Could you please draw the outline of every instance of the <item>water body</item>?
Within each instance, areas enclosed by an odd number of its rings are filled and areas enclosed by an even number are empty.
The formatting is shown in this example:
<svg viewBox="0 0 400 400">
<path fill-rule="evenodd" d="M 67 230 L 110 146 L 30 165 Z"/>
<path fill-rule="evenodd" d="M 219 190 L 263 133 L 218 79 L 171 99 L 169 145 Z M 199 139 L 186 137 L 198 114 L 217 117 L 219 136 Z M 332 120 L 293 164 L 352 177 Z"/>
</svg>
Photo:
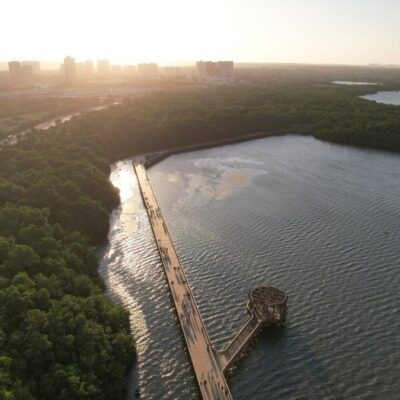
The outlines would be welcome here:
<svg viewBox="0 0 400 400">
<path fill-rule="evenodd" d="M 372 82 L 351 81 L 334 81 L 331 83 L 339 85 L 362 86 L 372 86 L 381 85 L 380 83 Z"/>
<path fill-rule="evenodd" d="M 229 382 L 235 400 L 296 399 L 397 399 L 400 392 L 400 231 L 400 155 L 324 143 L 311 137 L 287 136 L 259 140 L 172 156 L 150 169 L 149 176 L 211 337 L 217 347 L 223 347 L 246 320 L 246 296 L 253 287 L 266 284 L 283 288 L 289 294 L 289 309 L 286 328 L 265 330 L 233 371 Z M 125 160 L 113 166 L 111 180 L 121 191 L 122 205 L 112 214 L 108 246 L 104 251 L 101 269 L 110 296 L 132 312 L 132 331 L 138 346 L 138 362 L 133 372 L 130 399 L 134 399 L 134 390 L 139 386 L 143 399 L 197 399 L 198 395 L 145 211 L 142 204 L 132 166 Z"/>
<path fill-rule="evenodd" d="M 368 95 L 362 96 L 361 97 L 368 100 L 373 101 L 380 103 L 392 105 L 400 105 L 400 91 L 380 91 L 376 93 Z"/>
<path fill-rule="evenodd" d="M 76 112 L 67 115 L 55 118 L 45 122 L 39 124 L 34 127 L 33 129 L 38 130 L 46 130 L 57 125 L 57 123 L 63 123 L 69 121 L 74 117 L 82 114 L 82 112 Z M 102 105 L 104 106 L 100 106 L 92 107 L 87 111 L 95 111 L 107 108 L 107 106 Z M 22 135 L 27 133 L 32 129 L 29 129 L 25 131 L 20 133 Z"/>
<path fill-rule="evenodd" d="M 73 117 L 81 115 L 84 112 L 88 112 L 101 110 L 110 106 L 108 105 L 101 105 L 97 106 L 94 106 L 84 111 L 75 112 L 63 116 L 59 116 L 38 124 L 33 127 L 34 128 L 25 129 L 17 133 L 11 134 L 6 138 L 0 141 L 0 145 L 4 143 L 12 144 L 13 145 L 17 143 L 20 138 L 28 134 L 33 130 L 46 130 L 57 125 L 57 123 L 64 123 L 70 121 Z M 118 102 L 114 102 L 113 105 L 120 103 Z"/>
</svg>

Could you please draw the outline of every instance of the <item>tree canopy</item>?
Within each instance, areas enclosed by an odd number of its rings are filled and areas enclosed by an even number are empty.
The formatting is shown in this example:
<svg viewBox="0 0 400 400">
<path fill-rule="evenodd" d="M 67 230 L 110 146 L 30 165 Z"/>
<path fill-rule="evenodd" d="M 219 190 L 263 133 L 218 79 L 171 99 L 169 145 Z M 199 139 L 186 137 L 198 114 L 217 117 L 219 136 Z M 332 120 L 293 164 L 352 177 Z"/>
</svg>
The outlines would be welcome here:
<svg viewBox="0 0 400 400">
<path fill-rule="evenodd" d="M 126 388 L 127 373 L 134 358 L 134 346 L 131 338 L 128 312 L 115 305 L 103 293 L 103 285 L 97 273 L 97 260 L 91 245 L 103 242 L 108 234 L 109 211 L 119 203 L 118 191 L 108 181 L 109 166 L 107 160 L 95 154 L 89 148 L 58 144 L 56 138 L 50 138 L 37 146 L 18 145 L 2 149 L 0 159 L 0 399 L 52 400 L 57 399 L 122 399 Z"/>
<path fill-rule="evenodd" d="M 105 242 L 109 226 L 109 212 L 119 203 L 119 195 L 108 179 L 110 162 L 134 154 L 236 137 L 255 132 L 276 133 L 309 133 L 323 140 L 395 151 L 400 151 L 400 108 L 371 102 L 359 97 L 365 89 L 290 81 L 290 83 L 274 82 L 201 89 L 188 89 L 155 93 L 95 112 L 83 114 L 66 123 L 42 132 L 33 132 L 14 145 L 0 147 L 0 399 L 16 400 L 93 399 L 99 400 L 122 399 L 128 370 L 134 355 L 134 348 L 130 334 L 128 313 L 115 305 L 102 294 L 103 286 L 97 274 L 97 260 L 91 246 Z"/>
</svg>

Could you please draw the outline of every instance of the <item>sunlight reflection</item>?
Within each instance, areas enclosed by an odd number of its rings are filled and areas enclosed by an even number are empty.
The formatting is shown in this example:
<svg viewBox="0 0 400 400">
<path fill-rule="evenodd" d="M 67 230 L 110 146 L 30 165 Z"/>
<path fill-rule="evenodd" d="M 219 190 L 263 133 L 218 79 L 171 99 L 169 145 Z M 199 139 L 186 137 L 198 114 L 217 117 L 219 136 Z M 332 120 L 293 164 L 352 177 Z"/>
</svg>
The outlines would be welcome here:
<svg viewBox="0 0 400 400">
<path fill-rule="evenodd" d="M 132 172 L 126 168 L 125 168 L 118 163 L 117 168 L 113 173 L 112 181 L 115 186 L 119 189 L 120 193 L 121 203 L 123 203 L 127 200 L 133 195 L 134 191 L 133 185 L 134 183 L 132 179 Z"/>
</svg>

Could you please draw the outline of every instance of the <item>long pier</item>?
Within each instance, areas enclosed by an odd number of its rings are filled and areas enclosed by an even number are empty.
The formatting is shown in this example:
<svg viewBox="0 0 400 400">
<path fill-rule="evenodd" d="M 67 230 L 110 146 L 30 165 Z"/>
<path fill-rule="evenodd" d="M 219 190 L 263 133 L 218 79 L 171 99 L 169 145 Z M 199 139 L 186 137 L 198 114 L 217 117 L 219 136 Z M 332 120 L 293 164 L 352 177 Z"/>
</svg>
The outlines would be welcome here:
<svg viewBox="0 0 400 400">
<path fill-rule="evenodd" d="M 153 233 L 159 252 L 180 325 L 182 330 L 198 386 L 203 400 L 233 400 L 232 396 L 225 378 L 224 373 L 237 357 L 243 348 L 256 333 L 264 322 L 279 322 L 284 321 L 286 314 L 286 305 L 287 297 L 280 289 L 262 287 L 254 289 L 251 294 L 248 306 L 250 317 L 244 325 L 224 350 L 220 351 L 214 349 L 189 284 L 183 267 L 180 262 L 157 201 L 147 176 L 146 170 L 143 163 L 134 161 L 133 165 L 136 173 L 144 204 L 148 214 Z"/>
<path fill-rule="evenodd" d="M 203 399 L 212 400 L 233 400 L 221 366 L 219 357 L 213 348 L 203 321 L 183 268 L 180 262 L 151 186 L 148 180 L 145 168 L 142 163 L 133 163 L 139 183 L 143 199 L 162 261 L 178 317 L 184 336 L 197 382 Z"/>
</svg>

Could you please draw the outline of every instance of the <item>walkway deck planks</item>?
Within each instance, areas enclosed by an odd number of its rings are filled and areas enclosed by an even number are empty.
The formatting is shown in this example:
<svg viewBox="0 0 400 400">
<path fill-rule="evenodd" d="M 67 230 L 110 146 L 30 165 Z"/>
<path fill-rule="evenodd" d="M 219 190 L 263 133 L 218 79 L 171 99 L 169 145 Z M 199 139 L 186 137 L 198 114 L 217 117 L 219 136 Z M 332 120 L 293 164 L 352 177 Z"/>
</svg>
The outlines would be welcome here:
<svg viewBox="0 0 400 400">
<path fill-rule="evenodd" d="M 154 236 L 156 241 L 176 310 L 179 322 L 183 332 L 197 382 L 203 399 L 208 400 L 233 400 L 223 372 L 229 361 L 213 348 L 205 326 L 194 298 L 184 270 L 180 262 L 160 209 L 147 176 L 146 170 L 143 163 L 133 162 L 145 206 L 147 211 Z"/>
</svg>

